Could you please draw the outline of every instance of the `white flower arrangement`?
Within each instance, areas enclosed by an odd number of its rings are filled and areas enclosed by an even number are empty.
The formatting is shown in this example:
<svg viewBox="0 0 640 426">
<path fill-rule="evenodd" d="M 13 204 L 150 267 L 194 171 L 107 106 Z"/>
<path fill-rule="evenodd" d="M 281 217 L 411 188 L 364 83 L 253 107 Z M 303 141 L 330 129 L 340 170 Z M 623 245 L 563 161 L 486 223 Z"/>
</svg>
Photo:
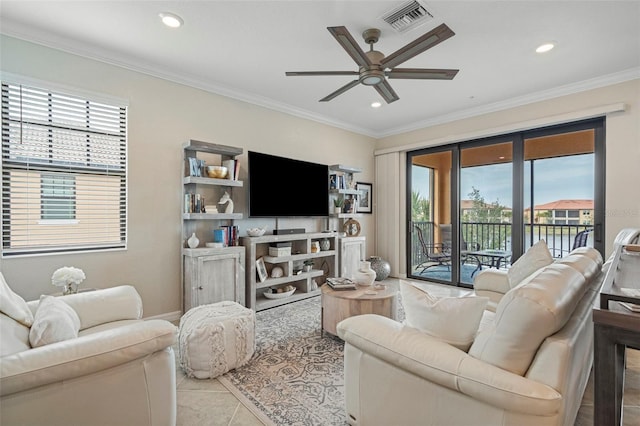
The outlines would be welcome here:
<svg viewBox="0 0 640 426">
<path fill-rule="evenodd" d="M 82 270 L 74 267 L 62 267 L 55 271 L 52 276 L 52 285 L 64 288 L 63 289 L 63 294 L 76 293 L 79 286 L 86 277 Z"/>
</svg>

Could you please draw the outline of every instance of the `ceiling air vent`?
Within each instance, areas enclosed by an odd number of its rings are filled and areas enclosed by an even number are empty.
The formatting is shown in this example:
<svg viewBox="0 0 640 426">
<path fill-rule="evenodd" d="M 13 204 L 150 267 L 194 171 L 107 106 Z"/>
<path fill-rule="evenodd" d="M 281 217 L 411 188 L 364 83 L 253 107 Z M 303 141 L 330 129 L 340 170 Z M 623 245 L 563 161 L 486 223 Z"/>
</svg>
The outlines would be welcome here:
<svg viewBox="0 0 640 426">
<path fill-rule="evenodd" d="M 420 25 L 432 19 L 433 15 L 426 9 L 424 5 L 417 1 L 413 0 L 402 5 L 383 15 L 381 19 L 388 23 L 395 30 L 401 33 Z"/>
</svg>

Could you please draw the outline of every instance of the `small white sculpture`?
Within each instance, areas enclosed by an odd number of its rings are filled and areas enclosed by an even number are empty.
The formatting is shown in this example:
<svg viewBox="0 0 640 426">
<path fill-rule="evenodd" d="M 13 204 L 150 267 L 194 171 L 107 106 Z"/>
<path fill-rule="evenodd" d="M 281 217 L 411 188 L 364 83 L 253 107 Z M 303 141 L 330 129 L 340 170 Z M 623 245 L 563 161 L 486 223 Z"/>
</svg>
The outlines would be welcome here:
<svg viewBox="0 0 640 426">
<path fill-rule="evenodd" d="M 229 214 L 233 213 L 234 208 L 234 204 L 229 195 L 228 192 L 225 191 L 218 204 L 221 204 L 228 203 L 225 209 L 225 214 Z"/>
</svg>

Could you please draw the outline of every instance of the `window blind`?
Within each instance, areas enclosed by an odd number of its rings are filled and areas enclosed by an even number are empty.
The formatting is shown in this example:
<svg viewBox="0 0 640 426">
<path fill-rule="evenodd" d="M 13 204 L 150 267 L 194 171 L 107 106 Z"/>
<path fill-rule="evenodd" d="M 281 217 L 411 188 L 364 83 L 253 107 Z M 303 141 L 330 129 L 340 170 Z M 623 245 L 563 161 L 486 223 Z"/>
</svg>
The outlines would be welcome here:
<svg viewBox="0 0 640 426">
<path fill-rule="evenodd" d="M 127 109 L 125 105 L 111 105 L 43 89 L 2 82 L 2 257 L 16 255 L 109 249 L 126 247 L 127 225 L 127 137 L 126 133 Z"/>
</svg>

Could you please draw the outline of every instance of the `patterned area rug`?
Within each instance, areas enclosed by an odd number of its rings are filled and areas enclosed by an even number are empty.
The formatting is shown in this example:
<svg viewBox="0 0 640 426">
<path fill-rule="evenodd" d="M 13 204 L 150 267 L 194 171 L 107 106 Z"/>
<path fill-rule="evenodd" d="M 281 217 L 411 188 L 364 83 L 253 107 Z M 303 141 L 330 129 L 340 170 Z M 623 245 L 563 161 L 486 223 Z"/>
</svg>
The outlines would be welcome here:
<svg viewBox="0 0 640 426">
<path fill-rule="evenodd" d="M 320 296 L 256 313 L 256 351 L 249 364 L 218 377 L 221 383 L 250 407 L 258 410 L 255 414 L 267 424 L 288 425 L 346 425 L 344 406 L 343 351 L 343 341 L 327 334 L 321 335 L 320 318 Z"/>
</svg>

